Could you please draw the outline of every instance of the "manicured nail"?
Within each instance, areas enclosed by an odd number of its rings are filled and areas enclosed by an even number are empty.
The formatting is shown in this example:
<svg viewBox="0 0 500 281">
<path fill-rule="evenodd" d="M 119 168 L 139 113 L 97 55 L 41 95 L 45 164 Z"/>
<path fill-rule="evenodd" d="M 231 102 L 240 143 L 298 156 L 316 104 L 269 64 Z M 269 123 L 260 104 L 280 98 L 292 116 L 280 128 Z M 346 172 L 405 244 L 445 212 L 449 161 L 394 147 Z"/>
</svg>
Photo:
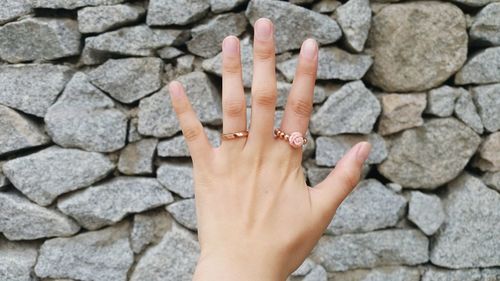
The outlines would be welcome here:
<svg viewBox="0 0 500 281">
<path fill-rule="evenodd" d="M 357 144 L 358 148 L 357 149 L 356 156 L 359 161 L 364 163 L 367 159 L 369 155 L 371 148 L 371 144 L 367 142 L 364 142 Z"/>
<path fill-rule="evenodd" d="M 225 38 L 223 42 L 223 50 L 224 54 L 227 54 L 233 56 L 238 54 L 239 47 L 238 44 L 238 40 L 236 37 L 232 36 L 229 36 Z"/>
<path fill-rule="evenodd" d="M 255 26 L 255 35 L 257 39 L 262 40 L 267 40 L 271 38 L 272 34 L 272 24 L 270 20 L 265 18 L 261 18 L 256 21 Z"/>
<path fill-rule="evenodd" d="M 317 45 L 315 40 L 313 39 L 307 39 L 303 44 L 301 48 L 301 54 L 306 58 L 311 60 L 314 59 L 315 56 L 317 52 Z"/>
<path fill-rule="evenodd" d="M 181 96 L 182 95 L 181 86 L 179 82 L 177 81 L 173 81 L 169 83 L 169 90 L 170 94 L 172 97 L 177 98 Z"/>
</svg>

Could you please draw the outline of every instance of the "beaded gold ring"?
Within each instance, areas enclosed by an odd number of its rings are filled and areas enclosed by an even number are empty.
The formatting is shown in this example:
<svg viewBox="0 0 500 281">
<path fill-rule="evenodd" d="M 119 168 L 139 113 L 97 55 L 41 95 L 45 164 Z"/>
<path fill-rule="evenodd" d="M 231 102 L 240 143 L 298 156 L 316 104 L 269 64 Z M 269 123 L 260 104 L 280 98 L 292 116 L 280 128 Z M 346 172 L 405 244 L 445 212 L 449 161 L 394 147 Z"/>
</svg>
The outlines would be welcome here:
<svg viewBox="0 0 500 281">
<path fill-rule="evenodd" d="M 280 129 L 279 128 L 275 128 L 273 133 L 275 138 L 284 139 L 282 140 L 288 141 L 289 144 L 294 148 L 299 148 L 303 146 L 307 143 L 307 139 L 299 132 L 294 132 L 290 134 L 287 134 Z"/>
</svg>

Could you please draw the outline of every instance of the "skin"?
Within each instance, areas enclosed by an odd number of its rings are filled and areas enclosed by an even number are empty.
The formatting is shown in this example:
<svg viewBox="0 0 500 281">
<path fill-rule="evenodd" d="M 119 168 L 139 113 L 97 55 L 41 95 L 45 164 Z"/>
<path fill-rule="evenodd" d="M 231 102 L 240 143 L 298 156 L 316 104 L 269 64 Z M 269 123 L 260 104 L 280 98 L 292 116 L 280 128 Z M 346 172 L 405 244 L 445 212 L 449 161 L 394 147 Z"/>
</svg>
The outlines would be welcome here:
<svg viewBox="0 0 500 281">
<path fill-rule="evenodd" d="M 193 281 L 238 280 L 283 281 L 304 261 L 330 222 L 337 208 L 359 181 L 362 166 L 371 148 L 369 143 L 363 142 L 356 145 L 346 154 L 325 180 L 314 187 L 307 186 L 301 164 L 302 148 L 293 148 L 285 141 L 273 137 L 276 96 L 274 29 L 271 20 L 262 18 L 256 21 L 254 29 L 254 74 L 252 86 L 252 105 L 251 124 L 248 137 L 222 141 L 221 146 L 216 148 L 211 146 L 200 122 L 192 108 L 182 85 L 176 80 L 169 84 L 171 99 L 192 157 L 194 170 L 196 207 L 198 222 L 198 234 L 201 250 Z M 280 128 L 289 134 L 299 132 L 305 135 L 312 110 L 314 85 L 316 77 L 318 46 L 314 39 L 307 39 L 302 45 L 295 77 L 285 110 L 284 117 Z M 245 98 L 243 85 L 239 42 L 237 37 L 229 36 L 223 40 L 223 85 L 222 96 L 223 118 L 223 133 L 245 131 L 247 127 Z"/>
</svg>

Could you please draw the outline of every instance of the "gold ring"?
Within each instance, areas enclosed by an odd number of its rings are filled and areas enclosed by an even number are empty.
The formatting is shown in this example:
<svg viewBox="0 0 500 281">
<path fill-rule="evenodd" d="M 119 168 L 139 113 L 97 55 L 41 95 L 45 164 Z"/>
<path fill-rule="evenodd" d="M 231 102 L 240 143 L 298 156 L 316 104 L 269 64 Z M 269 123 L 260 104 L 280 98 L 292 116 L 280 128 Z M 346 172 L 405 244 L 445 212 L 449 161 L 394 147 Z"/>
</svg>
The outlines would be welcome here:
<svg viewBox="0 0 500 281">
<path fill-rule="evenodd" d="M 249 133 L 248 130 L 244 131 L 231 133 L 222 134 L 222 139 L 225 140 L 232 140 L 238 138 L 247 137 Z"/>
</svg>

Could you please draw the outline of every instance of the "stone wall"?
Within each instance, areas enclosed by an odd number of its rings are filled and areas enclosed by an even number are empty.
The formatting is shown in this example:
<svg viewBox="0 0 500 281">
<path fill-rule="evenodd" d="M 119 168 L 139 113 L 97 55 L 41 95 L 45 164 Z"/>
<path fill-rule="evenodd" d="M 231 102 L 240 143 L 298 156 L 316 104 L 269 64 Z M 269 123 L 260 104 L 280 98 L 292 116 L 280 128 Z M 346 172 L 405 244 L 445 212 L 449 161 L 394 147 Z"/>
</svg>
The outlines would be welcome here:
<svg viewBox="0 0 500 281">
<path fill-rule="evenodd" d="M 252 23 L 261 16 L 275 21 L 278 59 L 278 120 L 282 117 L 283 107 L 292 82 L 299 47 L 304 39 L 312 36 L 321 44 L 319 70 L 309 137 L 312 141 L 304 151 L 304 166 L 310 186 L 322 180 L 349 147 L 360 140 L 369 140 L 374 148 L 365 167 L 364 179 L 344 203 L 307 261 L 289 279 L 293 281 L 392 281 L 499 281 L 500 273 L 500 3 L 493 0 L 464 0 L 423 2 L 350 0 L 343 3 L 333 0 L 162 0 L 138 1 L 116 0 L 1 0 L 0 9 L 0 281 L 46 280 L 141 281 L 189 280 L 200 249 L 196 241 L 196 222 L 189 155 L 174 116 L 165 85 L 175 77 L 184 83 L 212 142 L 218 145 L 221 122 L 220 96 L 221 82 L 221 40 L 231 34 L 241 37 L 245 86 L 250 88 L 252 73 Z"/>
</svg>

